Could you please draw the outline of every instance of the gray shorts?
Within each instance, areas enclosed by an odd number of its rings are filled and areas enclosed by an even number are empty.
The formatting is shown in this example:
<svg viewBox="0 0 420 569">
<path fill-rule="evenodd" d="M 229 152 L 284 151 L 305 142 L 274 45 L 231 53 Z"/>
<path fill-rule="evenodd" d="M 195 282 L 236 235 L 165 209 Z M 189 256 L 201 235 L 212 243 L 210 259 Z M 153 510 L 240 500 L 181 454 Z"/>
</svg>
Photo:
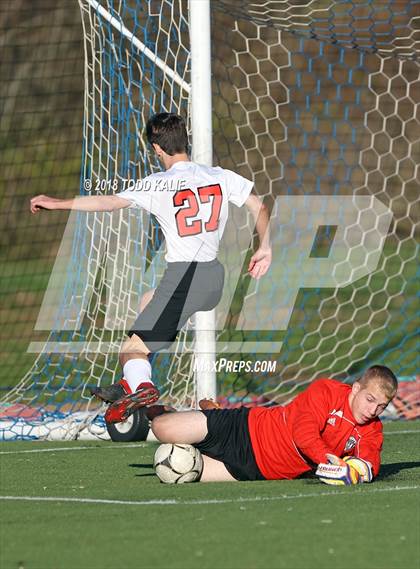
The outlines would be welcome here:
<svg viewBox="0 0 420 569">
<path fill-rule="evenodd" d="M 192 315 L 199 311 L 209 311 L 217 305 L 222 295 L 224 279 L 224 268 L 217 259 L 209 262 L 181 262 L 169 263 L 152 299 L 146 307 L 137 318 L 128 335 L 136 334 L 141 338 L 151 352 L 155 352 L 170 346 L 175 339 L 178 332 Z"/>
</svg>

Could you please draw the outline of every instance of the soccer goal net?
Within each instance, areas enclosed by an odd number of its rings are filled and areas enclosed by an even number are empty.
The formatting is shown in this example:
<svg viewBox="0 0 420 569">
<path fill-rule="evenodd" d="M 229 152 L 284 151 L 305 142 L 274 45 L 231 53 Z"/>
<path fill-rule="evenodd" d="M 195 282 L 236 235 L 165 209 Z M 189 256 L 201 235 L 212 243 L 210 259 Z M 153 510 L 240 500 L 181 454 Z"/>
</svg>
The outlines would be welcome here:
<svg viewBox="0 0 420 569">
<path fill-rule="evenodd" d="M 377 2 L 370 0 L 316 0 L 255 2 L 230 0 L 211 0 L 211 66 L 213 163 L 235 171 L 250 179 L 270 210 L 273 260 L 269 273 L 259 281 L 251 280 L 246 270 L 255 242 L 255 231 L 247 212 L 233 207 L 219 254 L 227 275 L 223 297 L 216 311 L 214 370 L 217 377 L 217 395 L 224 405 L 283 403 L 316 377 L 328 376 L 350 381 L 371 364 L 389 365 L 401 380 L 401 390 L 392 409 L 394 416 L 410 418 L 418 415 L 416 340 L 416 210 L 419 195 L 418 162 L 420 151 L 419 1 Z M 25 347 L 35 363 L 1 399 L 0 427 L 3 438 L 70 438 L 106 435 L 101 407 L 90 398 L 89 386 L 110 384 L 119 377 L 118 351 L 125 334 L 138 313 L 143 299 L 157 285 L 165 267 L 163 237 L 154 218 L 132 208 L 112 213 L 70 213 L 34 324 L 34 338 Z M 192 88 L 188 0 L 79 0 L 84 49 L 84 114 L 80 194 L 111 194 L 133 186 L 137 180 L 161 168 L 145 142 L 143 130 L 149 116 L 160 111 L 178 112 L 189 119 Z M 200 373 L 208 373 L 209 360 L 198 365 L 195 322 L 189 321 L 170 350 L 154 356 L 153 370 L 164 401 L 180 408 L 195 407 Z M 28 235 L 34 244 L 48 248 L 48 224 Z M 53 186 L 41 193 L 54 194 Z"/>
</svg>

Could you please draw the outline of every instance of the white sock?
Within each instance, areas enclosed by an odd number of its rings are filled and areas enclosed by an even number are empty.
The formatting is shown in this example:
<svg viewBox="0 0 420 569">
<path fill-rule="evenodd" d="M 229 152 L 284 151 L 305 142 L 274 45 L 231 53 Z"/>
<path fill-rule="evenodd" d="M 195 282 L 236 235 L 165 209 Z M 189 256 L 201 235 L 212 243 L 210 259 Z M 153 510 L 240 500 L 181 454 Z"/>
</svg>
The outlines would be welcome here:
<svg viewBox="0 0 420 569">
<path fill-rule="evenodd" d="M 153 383 L 152 379 L 151 381 L 152 369 L 150 363 L 147 359 L 129 359 L 123 367 L 123 374 L 125 379 L 129 385 L 130 389 L 135 392 L 140 384 L 146 382 Z"/>
</svg>

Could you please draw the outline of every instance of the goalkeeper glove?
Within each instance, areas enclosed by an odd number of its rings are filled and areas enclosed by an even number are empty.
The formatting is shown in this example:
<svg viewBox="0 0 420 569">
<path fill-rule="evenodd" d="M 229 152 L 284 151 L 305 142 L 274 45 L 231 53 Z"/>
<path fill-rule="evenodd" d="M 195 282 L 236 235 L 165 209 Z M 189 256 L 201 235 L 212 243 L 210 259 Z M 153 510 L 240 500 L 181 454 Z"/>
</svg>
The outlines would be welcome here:
<svg viewBox="0 0 420 569">
<path fill-rule="evenodd" d="M 328 463 L 320 463 L 315 473 L 319 478 L 323 482 L 330 485 L 351 485 L 361 483 L 362 479 L 359 471 L 346 461 L 331 454 L 327 454 Z"/>
</svg>

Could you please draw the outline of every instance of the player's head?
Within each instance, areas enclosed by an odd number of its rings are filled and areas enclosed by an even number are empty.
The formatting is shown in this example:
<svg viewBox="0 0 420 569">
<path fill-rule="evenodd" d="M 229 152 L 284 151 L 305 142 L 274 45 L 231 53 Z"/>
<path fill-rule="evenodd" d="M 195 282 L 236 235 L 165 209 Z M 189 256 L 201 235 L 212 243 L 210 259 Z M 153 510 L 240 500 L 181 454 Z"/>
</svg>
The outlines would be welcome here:
<svg viewBox="0 0 420 569">
<path fill-rule="evenodd" d="M 396 377 L 390 369 L 384 366 L 376 365 L 369 368 L 353 385 L 349 400 L 351 409 L 354 417 L 358 424 L 365 424 L 379 415 L 386 407 L 395 395 L 397 390 L 398 384 Z"/>
<path fill-rule="evenodd" d="M 177 154 L 188 154 L 188 138 L 185 121 L 180 115 L 165 112 L 153 115 L 148 121 L 146 127 L 146 133 L 148 141 L 153 147 L 159 156 L 161 150 L 170 156 Z"/>
</svg>

